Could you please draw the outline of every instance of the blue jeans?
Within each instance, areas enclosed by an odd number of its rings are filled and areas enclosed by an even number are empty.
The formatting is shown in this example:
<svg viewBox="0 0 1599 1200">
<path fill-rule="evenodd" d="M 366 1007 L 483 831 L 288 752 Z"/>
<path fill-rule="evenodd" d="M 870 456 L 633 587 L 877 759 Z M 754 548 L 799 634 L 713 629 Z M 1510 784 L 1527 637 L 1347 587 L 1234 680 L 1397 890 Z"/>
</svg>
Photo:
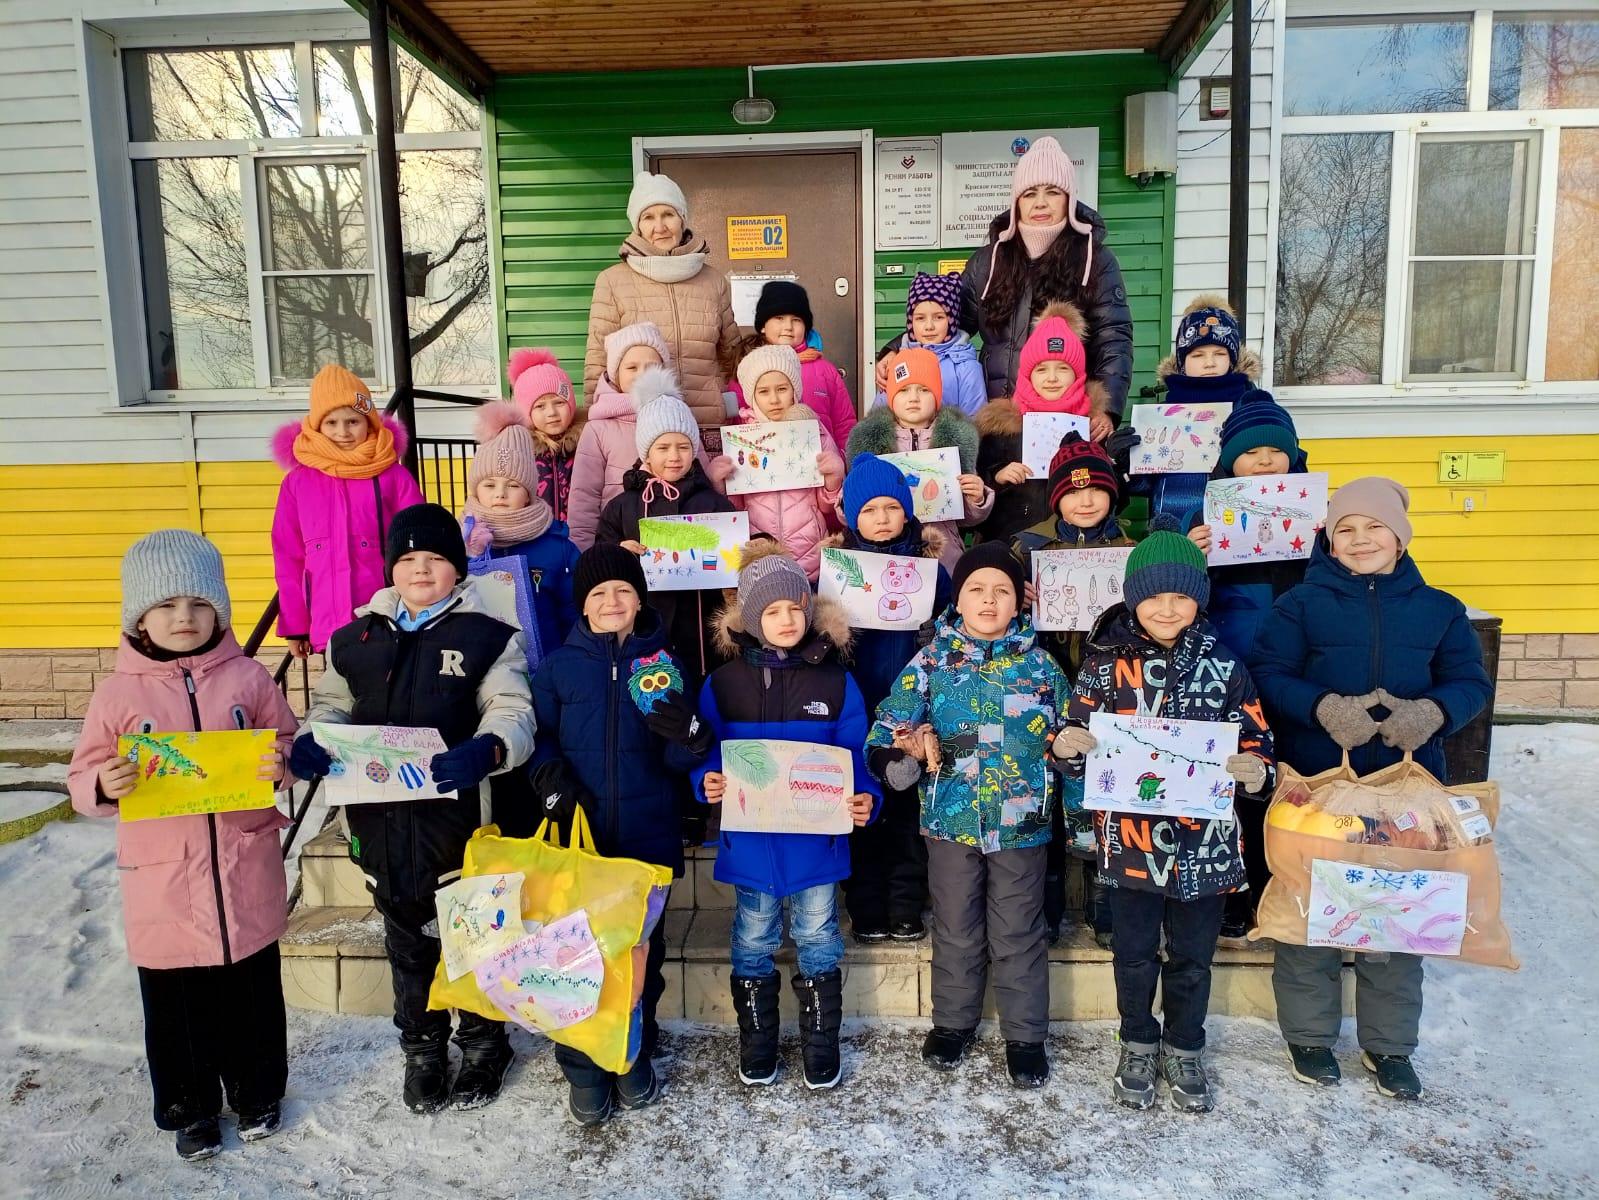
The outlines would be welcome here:
<svg viewBox="0 0 1599 1200">
<path fill-rule="evenodd" d="M 732 971 L 735 977 L 764 978 L 774 973 L 774 957 L 782 942 L 784 909 L 788 912 L 790 933 L 796 946 L 799 970 L 804 977 L 818 977 L 839 967 L 845 950 L 838 921 L 835 883 L 812 887 L 782 898 L 744 887 L 735 887 L 736 902 L 731 942 Z"/>
</svg>

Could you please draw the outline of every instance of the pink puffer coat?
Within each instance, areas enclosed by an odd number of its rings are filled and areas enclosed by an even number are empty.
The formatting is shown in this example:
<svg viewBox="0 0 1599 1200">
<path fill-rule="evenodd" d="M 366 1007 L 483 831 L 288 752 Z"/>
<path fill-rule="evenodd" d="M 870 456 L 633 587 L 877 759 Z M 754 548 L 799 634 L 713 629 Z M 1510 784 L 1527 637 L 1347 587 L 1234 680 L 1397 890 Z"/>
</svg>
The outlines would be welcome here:
<svg viewBox="0 0 1599 1200">
<path fill-rule="evenodd" d="M 278 808 L 122 822 L 117 831 L 117 862 L 129 956 L 136 966 L 159 969 L 217 965 L 246 958 L 276 941 L 285 929 L 287 896 L 278 832 L 290 823 Z M 115 755 L 117 737 L 123 733 L 276 728 L 285 755 L 297 726 L 296 717 L 262 665 L 245 656 L 230 629 L 217 647 L 202 655 L 163 663 L 150 659 L 124 641 L 118 652 L 116 672 L 95 690 L 67 777 L 73 808 L 88 816 L 117 817 L 118 806 L 101 802 L 97 792 L 98 768 Z"/>
<path fill-rule="evenodd" d="M 811 408 L 827 433 L 831 434 L 836 444 L 844 445 L 858 420 L 855 406 L 842 375 L 834 364 L 812 351 L 805 351 L 801 356 L 802 395 L 795 399 Z M 742 410 L 749 406 L 740 386 L 735 379 L 729 388 L 736 396 Z"/>
<path fill-rule="evenodd" d="M 310 638 L 313 649 L 320 651 L 334 631 L 351 621 L 354 611 L 385 586 L 383 563 L 385 538 L 394 514 L 425 499 L 416 481 L 398 462 L 373 479 L 340 479 L 296 462 L 292 444 L 301 427 L 298 421 L 279 430 L 271 443 L 275 459 L 290 471 L 281 486 L 272 528 L 274 570 L 280 598 L 279 636 Z M 394 435 L 396 452 L 403 457 L 408 442 L 404 429 L 394 418 L 383 418 Z"/>
</svg>

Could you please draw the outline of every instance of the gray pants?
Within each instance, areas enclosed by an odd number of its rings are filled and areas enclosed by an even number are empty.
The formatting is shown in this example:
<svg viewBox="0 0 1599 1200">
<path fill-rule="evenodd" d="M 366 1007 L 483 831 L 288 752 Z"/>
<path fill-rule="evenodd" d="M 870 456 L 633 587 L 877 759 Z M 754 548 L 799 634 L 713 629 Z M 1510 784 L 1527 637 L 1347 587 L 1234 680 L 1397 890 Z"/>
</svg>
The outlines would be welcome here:
<svg viewBox="0 0 1599 1200">
<path fill-rule="evenodd" d="M 1279 1025 L 1285 1039 L 1291 1044 L 1332 1048 L 1337 1040 L 1342 1018 L 1341 968 L 1343 952 L 1335 947 L 1305 947 L 1280 944 L 1276 946 L 1273 979 Z M 1410 1055 L 1416 1050 L 1422 1005 L 1423 959 L 1418 956 L 1393 953 L 1386 960 L 1355 954 L 1357 1039 L 1361 1048 L 1374 1054 Z"/>
<path fill-rule="evenodd" d="M 928 837 L 928 879 L 932 902 L 932 980 L 934 1025 L 965 1031 L 979 1024 L 991 964 L 1002 1035 L 1007 1040 L 1042 1043 L 1048 1032 L 1048 932 L 1043 913 L 1043 892 L 1047 846 L 984 853 L 973 847 Z"/>
</svg>

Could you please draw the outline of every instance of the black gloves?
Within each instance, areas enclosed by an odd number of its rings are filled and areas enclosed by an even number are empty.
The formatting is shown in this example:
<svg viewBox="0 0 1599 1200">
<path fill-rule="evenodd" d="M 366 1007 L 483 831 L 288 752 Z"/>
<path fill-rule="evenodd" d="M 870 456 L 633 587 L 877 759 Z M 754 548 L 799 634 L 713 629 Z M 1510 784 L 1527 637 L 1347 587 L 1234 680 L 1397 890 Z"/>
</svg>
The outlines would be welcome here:
<svg viewBox="0 0 1599 1200">
<path fill-rule="evenodd" d="M 551 820 L 564 836 L 568 833 L 578 808 L 582 806 L 592 809 L 593 797 L 581 783 L 568 763 L 563 758 L 554 758 L 541 764 L 531 772 L 530 779 L 535 801 L 543 818 Z"/>
<path fill-rule="evenodd" d="M 702 756 L 708 751 L 712 738 L 711 730 L 682 693 L 674 691 L 668 693 L 657 700 L 645 718 L 646 725 L 653 733 L 667 741 L 675 742 L 695 756 Z"/>
</svg>

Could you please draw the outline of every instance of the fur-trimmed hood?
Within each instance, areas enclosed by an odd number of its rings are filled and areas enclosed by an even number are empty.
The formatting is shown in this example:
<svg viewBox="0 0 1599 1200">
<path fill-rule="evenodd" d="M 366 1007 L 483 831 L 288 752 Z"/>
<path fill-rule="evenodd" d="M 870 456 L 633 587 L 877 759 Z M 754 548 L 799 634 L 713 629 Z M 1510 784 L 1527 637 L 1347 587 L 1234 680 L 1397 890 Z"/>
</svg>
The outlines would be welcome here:
<svg viewBox="0 0 1599 1200">
<path fill-rule="evenodd" d="M 980 437 L 999 436 L 1018 436 L 1022 431 L 1022 415 L 1013 398 L 1000 397 L 991 400 L 974 415 L 972 421 Z M 1105 386 L 1096 380 L 1088 380 L 1085 386 L 1092 412 L 1101 413 L 1108 411 L 1109 395 Z"/>
<path fill-rule="evenodd" d="M 270 442 L 272 457 L 277 464 L 287 470 L 300 465 L 293 452 L 294 441 L 303 427 L 303 420 L 297 420 L 279 428 L 273 435 Z M 409 446 L 409 437 L 402 423 L 393 415 L 383 414 L 380 419 L 393 435 L 397 459 L 403 459 Z"/>
<path fill-rule="evenodd" d="M 946 535 L 936 526 L 921 525 L 919 547 L 914 552 L 916 557 L 939 559 L 948 542 Z M 841 548 L 876 553 L 906 553 L 902 551 L 881 550 L 862 540 L 852 530 L 841 530 L 830 535 L 821 543 L 822 547 Z"/>
<path fill-rule="evenodd" d="M 853 639 L 846 612 L 841 604 L 832 598 L 813 595 L 809 623 L 805 636 L 795 648 L 782 657 L 797 657 L 808 663 L 820 663 L 835 651 L 841 655 L 848 651 Z M 746 652 L 769 653 L 753 633 L 745 629 L 738 600 L 734 596 L 712 622 L 714 645 L 724 656 L 735 657 Z M 742 547 L 740 569 L 771 555 L 791 556 L 786 548 L 770 538 L 756 538 Z"/>
<path fill-rule="evenodd" d="M 1262 370 L 1262 362 L 1258 353 L 1246 346 L 1240 352 L 1235 372 L 1243 374 L 1253 383 L 1258 384 Z M 1170 354 L 1161 360 L 1156 369 L 1157 378 L 1163 380 L 1179 373 L 1177 360 L 1175 354 Z"/>
<path fill-rule="evenodd" d="M 550 455 L 569 460 L 575 455 L 575 451 L 587 422 L 587 409 L 579 409 L 569 426 L 553 443 L 539 432 L 530 427 L 530 431 L 538 457 L 542 458 Z"/>
<path fill-rule="evenodd" d="M 937 448 L 952 447 L 957 448 L 962 474 L 975 472 L 979 434 L 971 419 L 952 406 L 941 405 L 931 428 L 932 445 Z M 890 408 L 884 403 L 873 407 L 852 429 L 847 440 L 846 456 L 851 461 L 860 453 L 879 455 L 897 453 L 896 421 Z"/>
</svg>

